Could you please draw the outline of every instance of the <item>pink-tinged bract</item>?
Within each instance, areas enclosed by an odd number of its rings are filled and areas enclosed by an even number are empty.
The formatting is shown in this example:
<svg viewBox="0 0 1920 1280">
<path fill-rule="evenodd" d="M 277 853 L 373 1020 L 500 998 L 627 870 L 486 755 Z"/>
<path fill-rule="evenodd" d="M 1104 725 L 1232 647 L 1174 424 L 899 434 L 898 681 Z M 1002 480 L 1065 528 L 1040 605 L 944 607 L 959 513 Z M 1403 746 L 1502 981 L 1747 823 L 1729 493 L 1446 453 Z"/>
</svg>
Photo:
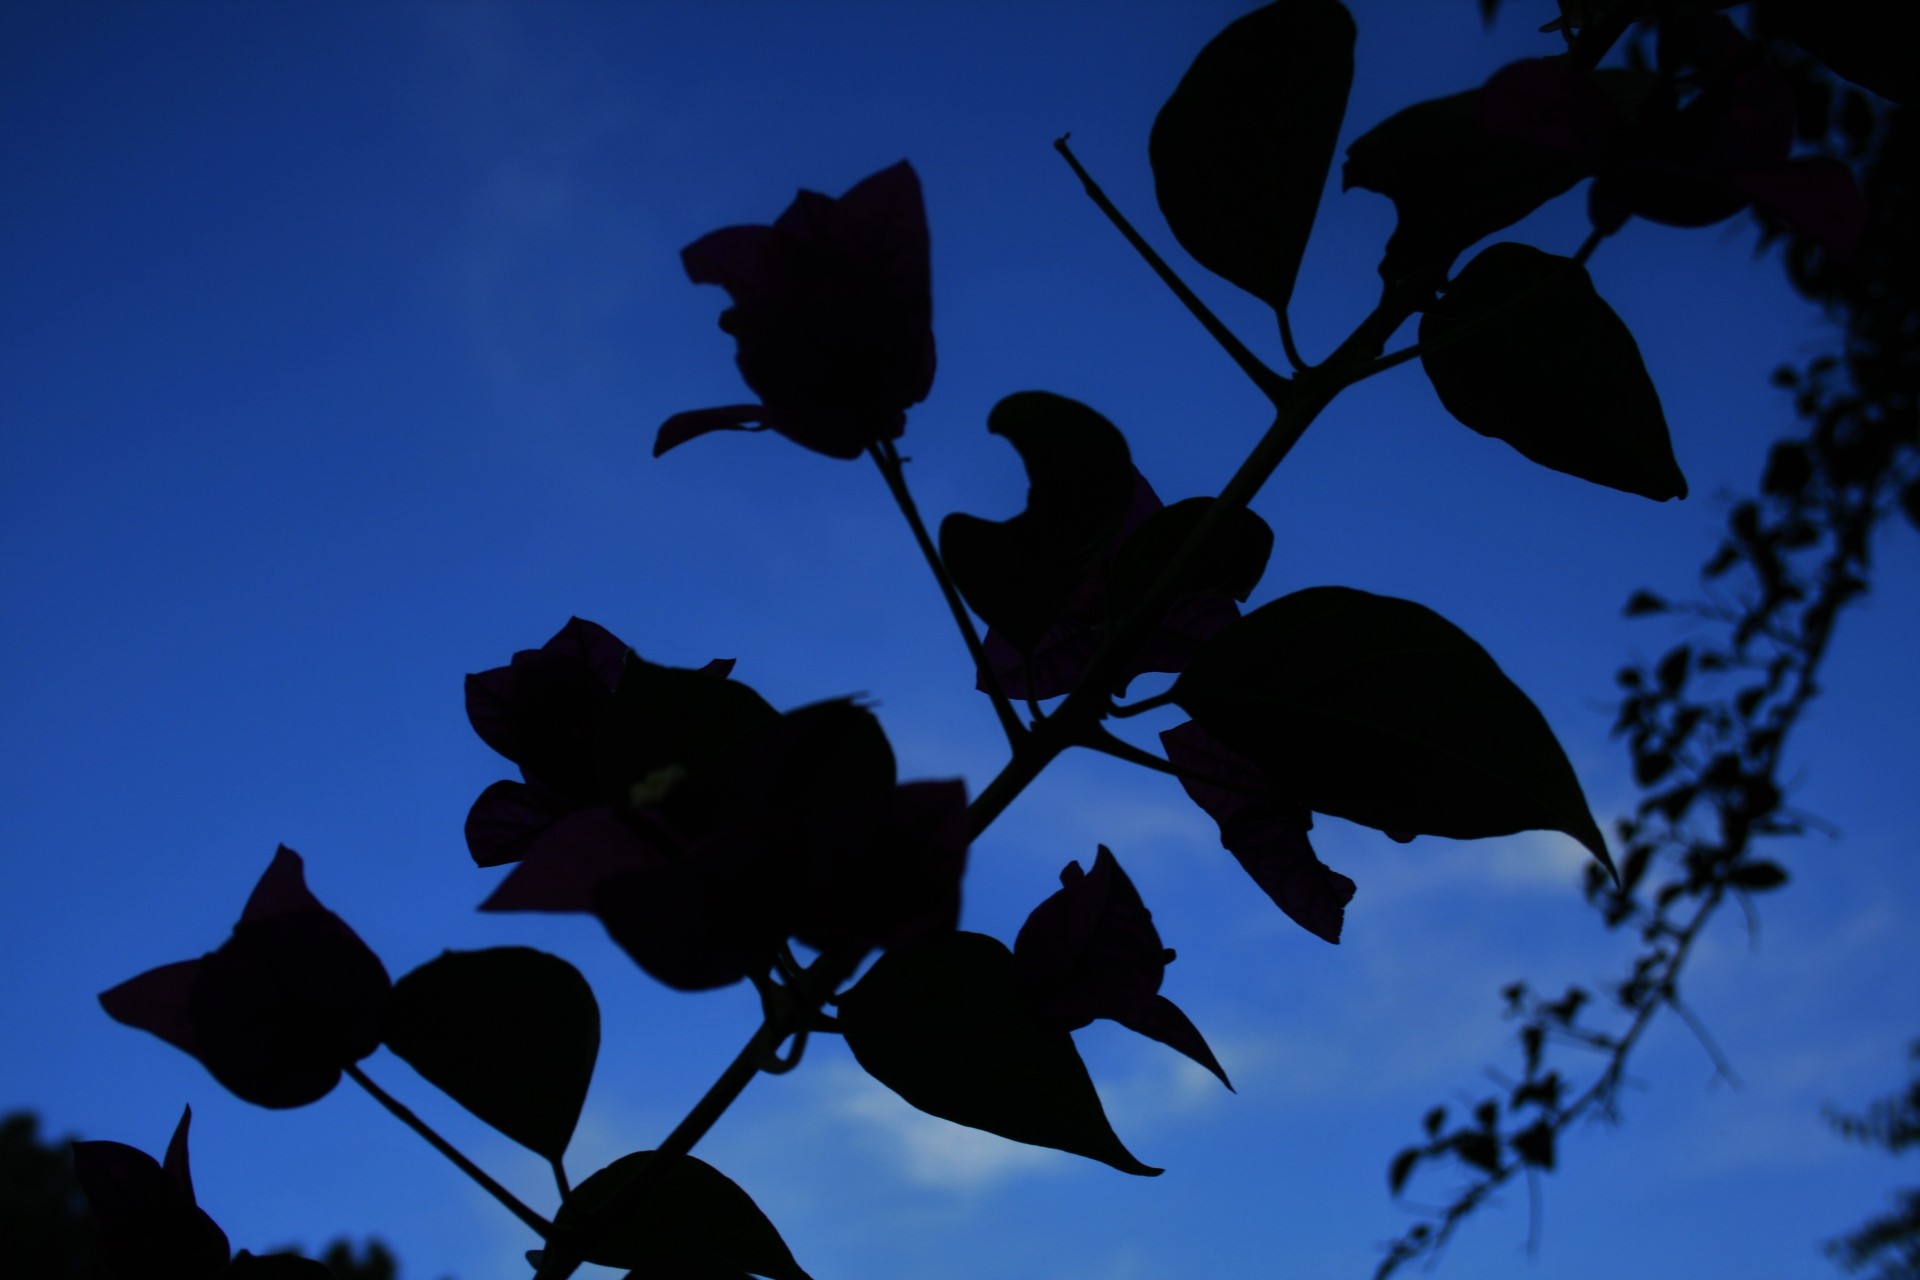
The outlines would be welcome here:
<svg viewBox="0 0 1920 1280">
<path fill-rule="evenodd" d="M 772 225 L 731 226 L 709 234 L 682 250 L 683 265 L 694 283 L 722 285 L 731 298 L 719 326 L 737 341 L 737 367 L 762 403 L 683 412 L 667 420 L 656 437 L 655 456 L 710 431 L 771 429 L 808 448 L 840 459 L 856 458 L 874 443 L 899 437 L 907 408 L 927 397 L 935 370 L 928 236 L 919 180 L 904 160 L 865 179 L 837 199 L 804 189 Z"/>
<path fill-rule="evenodd" d="M 318 1100 L 336 1085 L 344 1068 L 373 1052 L 380 1042 L 380 1014 L 392 983 L 380 961 L 340 918 L 320 904 L 306 887 L 300 856 L 282 846 L 250 897 L 227 943 L 197 960 L 178 962 L 146 972 L 100 995 L 102 1006 L 116 1020 L 148 1031 L 191 1054 L 237 1096 L 265 1107 L 294 1107 Z"/>
</svg>

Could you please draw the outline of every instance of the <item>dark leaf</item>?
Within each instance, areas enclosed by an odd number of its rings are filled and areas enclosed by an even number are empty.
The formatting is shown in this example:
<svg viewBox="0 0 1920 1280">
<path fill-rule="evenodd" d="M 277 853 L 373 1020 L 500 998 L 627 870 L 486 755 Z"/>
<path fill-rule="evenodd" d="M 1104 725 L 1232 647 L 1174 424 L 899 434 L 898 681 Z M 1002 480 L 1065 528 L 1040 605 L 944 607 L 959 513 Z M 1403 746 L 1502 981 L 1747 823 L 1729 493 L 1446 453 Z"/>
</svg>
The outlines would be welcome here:
<svg viewBox="0 0 1920 1280">
<path fill-rule="evenodd" d="M 504 947 L 468 952 L 446 952 L 396 982 L 385 1016 L 386 1046 L 461 1105 L 514 1140 L 553 1160 L 562 1157 L 572 1134 L 592 1075 L 599 1042 L 599 1012 L 590 986 L 572 965 L 557 957 L 526 947 Z"/>
<path fill-rule="evenodd" d="M 1174 1049 L 1206 1069 L 1232 1091 L 1233 1087 L 1227 1075 L 1201 1034 L 1185 1013 L 1164 996 L 1155 995 L 1126 1014 L 1114 1019 L 1129 1029 Z"/>
<path fill-rule="evenodd" d="M 1755 27 L 1763 34 L 1784 36 L 1840 76 L 1897 103 L 1911 103 L 1920 77 L 1920 68 L 1909 14 L 1875 0 L 1760 0 L 1755 6 Z"/>
<path fill-rule="evenodd" d="M 1130 1173 L 1149 1175 L 1161 1172 L 1134 1159 L 1114 1133 L 1068 1031 L 1042 1020 L 1027 1001 L 1010 951 L 997 940 L 971 932 L 954 932 L 886 953 L 839 1002 L 839 1021 L 850 1048 L 863 1068 L 919 1110 L 1014 1140 L 1086 1156 Z"/>
<path fill-rule="evenodd" d="M 1244 602 L 1261 577 L 1272 549 L 1273 531 L 1261 517 L 1244 508 L 1234 508 L 1215 529 L 1201 553 L 1190 561 L 1179 577 L 1171 601 L 1198 595 L 1220 595 Z M 1160 510 L 1139 525 L 1124 541 L 1112 565 L 1107 605 L 1109 616 L 1116 621 L 1126 618 L 1151 589 L 1216 500 L 1193 497 Z"/>
<path fill-rule="evenodd" d="M 723 1264 L 775 1280 L 810 1280 L 770 1221 L 743 1189 L 713 1167 L 692 1156 L 678 1156 L 663 1170 L 646 1170 L 650 1183 L 643 1195 L 616 1215 L 608 1211 L 620 1191 L 655 1153 L 635 1152 L 616 1160 L 581 1183 L 565 1201 L 555 1219 L 555 1230 L 588 1261 L 610 1266 L 631 1267 L 648 1276 L 726 1274 L 710 1268 Z"/>
<path fill-rule="evenodd" d="M 1422 1149 L 1415 1147 L 1408 1147 L 1396 1154 L 1389 1167 L 1389 1180 L 1390 1192 L 1397 1196 L 1404 1186 L 1422 1155 Z"/>
<path fill-rule="evenodd" d="M 1640 616 L 1667 611 L 1671 606 L 1665 599 L 1650 591 L 1643 589 L 1636 591 L 1628 600 L 1623 609 L 1624 616 Z"/>
<path fill-rule="evenodd" d="M 1354 24 L 1338 0 L 1280 0 L 1233 22 L 1202 50 L 1158 115 L 1149 140 L 1158 201 L 1179 243 L 1201 264 L 1283 312 L 1288 305 L 1333 156 L 1353 74 Z"/>
<path fill-rule="evenodd" d="M 1540 827 L 1573 835 L 1611 870 L 1607 849 L 1572 769 L 1545 719 L 1480 646 L 1443 618 L 1420 605 L 1346 588 L 1324 587 L 1297 592 L 1256 610 L 1208 642 L 1173 687 L 1174 698 L 1208 734 L 1255 765 L 1272 785 L 1308 808 L 1384 830 L 1474 839 Z"/>
<path fill-rule="evenodd" d="M 1002 399 L 989 416 L 988 430 L 1007 439 L 1019 451 L 1030 479 L 1026 510 L 1008 521 L 994 522 L 963 514 L 948 515 L 940 529 L 940 551 L 955 582 L 974 610 L 1020 651 L 1031 650 L 1099 564 L 1127 512 L 1135 487 L 1135 474 L 1123 436 L 1107 419 L 1080 403 L 1045 392 L 1024 392 Z"/>
<path fill-rule="evenodd" d="M 1770 861 L 1743 862 L 1730 869 L 1727 876 L 1728 883 L 1736 887 L 1753 891 L 1765 891 L 1783 886 L 1787 881 L 1788 875 L 1784 868 Z"/>
<path fill-rule="evenodd" d="M 1422 362 L 1443 405 L 1459 422 L 1482 434 L 1504 441 L 1536 463 L 1595 483 L 1658 500 L 1686 496 L 1688 486 L 1675 461 L 1663 412 L 1630 332 L 1594 290 L 1584 266 L 1516 243 L 1493 245 L 1470 261 L 1419 326 Z"/>
<path fill-rule="evenodd" d="M 1421 271 L 1443 273 L 1461 251 L 1488 235 L 1514 223 L 1546 201 L 1566 192 L 1583 174 L 1583 166 L 1569 153 L 1488 128 L 1482 123 L 1482 92 L 1476 89 L 1404 108 L 1350 144 L 1342 175 L 1344 188 L 1357 187 L 1383 194 L 1394 202 L 1398 220 L 1380 267 L 1382 276 L 1392 280 Z"/>
<path fill-rule="evenodd" d="M 1354 881 L 1322 864 L 1310 843 L 1311 813 L 1299 804 L 1271 795 L 1272 788 L 1250 762 L 1232 753 L 1190 721 L 1163 732 L 1159 737 L 1170 763 L 1200 776 L 1179 779 L 1187 794 L 1219 824 L 1221 842 L 1262 891 L 1294 922 L 1329 943 L 1339 943 L 1346 907 L 1355 894 Z"/>
<path fill-rule="evenodd" d="M 1509 1140 L 1510 1146 L 1523 1163 L 1549 1171 L 1555 1167 L 1555 1133 L 1550 1123 L 1544 1119 L 1514 1135 Z"/>
<path fill-rule="evenodd" d="M 1497 1172 L 1499 1166 L 1498 1141 L 1491 1132 L 1469 1132 L 1457 1134 L 1453 1140 L 1454 1149 L 1461 1160 L 1488 1173 Z"/>
<path fill-rule="evenodd" d="M 187 1169 L 186 1144 L 191 1112 L 185 1111 L 169 1144 L 165 1167 L 147 1154 L 123 1143 L 106 1141 L 72 1143 L 73 1172 L 86 1201 L 109 1276 L 163 1276 L 185 1280 L 199 1280 L 220 1274 L 229 1261 L 229 1243 L 223 1231 L 195 1202 Z"/>
</svg>

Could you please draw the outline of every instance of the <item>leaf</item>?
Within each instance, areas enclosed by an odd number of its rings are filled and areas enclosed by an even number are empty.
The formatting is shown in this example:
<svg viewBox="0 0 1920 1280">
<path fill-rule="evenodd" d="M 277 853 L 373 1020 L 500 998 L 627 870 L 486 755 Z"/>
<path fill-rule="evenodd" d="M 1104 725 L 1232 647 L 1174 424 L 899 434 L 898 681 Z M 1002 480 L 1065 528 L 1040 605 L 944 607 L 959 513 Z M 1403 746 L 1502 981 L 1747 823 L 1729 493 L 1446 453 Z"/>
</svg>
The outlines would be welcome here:
<svg viewBox="0 0 1920 1280">
<path fill-rule="evenodd" d="M 1549 1120 L 1543 1119 L 1509 1138 L 1509 1145 L 1522 1162 L 1526 1165 L 1552 1171 L 1555 1164 L 1555 1131 Z"/>
<path fill-rule="evenodd" d="M 976 613 L 1021 651 L 1031 650 L 1108 551 L 1134 494 L 1135 474 L 1124 438 L 1106 418 L 1079 402 L 1045 392 L 1022 392 L 1001 400 L 989 414 L 988 431 L 1005 437 L 1020 454 L 1030 479 L 1026 510 L 1008 521 L 994 522 L 961 513 L 948 516 L 940 527 L 940 551 L 953 579 Z"/>
<path fill-rule="evenodd" d="M 1390 1192 L 1393 1196 L 1398 1196 L 1423 1154 L 1423 1150 L 1418 1147 L 1407 1147 L 1398 1152 L 1391 1162 L 1388 1173 Z"/>
<path fill-rule="evenodd" d="M 1765 891 L 1783 886 L 1787 881 L 1788 875 L 1784 868 L 1770 861 L 1757 861 L 1738 864 L 1731 868 L 1727 875 L 1728 883 L 1735 887 L 1753 891 Z"/>
<path fill-rule="evenodd" d="M 421 1075 L 481 1119 L 523 1145 L 554 1161 L 562 1157 L 574 1130 L 594 1068 L 599 1042 L 599 1012 L 591 988 L 571 963 L 527 947 L 502 947 L 468 952 L 450 951 L 410 972 L 396 984 L 386 1010 L 385 1043 Z"/>
<path fill-rule="evenodd" d="M 1477 432 L 1506 442 L 1536 463 L 1595 483 L 1658 500 L 1687 496 L 1687 484 L 1675 461 L 1664 415 L 1631 333 L 1595 291 L 1582 265 L 1520 244 L 1500 243 L 1473 258 L 1419 325 L 1422 363 L 1443 405 L 1457 420 Z"/>
<path fill-rule="evenodd" d="M 1909 21 L 1898 17 L 1899 7 L 1887 7 L 1874 0 L 1764 0 L 1755 5 L 1754 22 L 1761 34 L 1784 36 L 1838 75 L 1895 102 L 1905 104 L 1913 100 L 1920 77 L 1916 69 L 1911 35 L 1900 37 L 1899 30 L 1912 31 Z"/>
<path fill-rule="evenodd" d="M 1156 118 L 1149 146 L 1158 202 L 1179 243 L 1202 265 L 1284 313 L 1290 299 L 1333 156 L 1353 74 L 1354 23 L 1338 0 L 1279 0 L 1233 22 L 1202 50 Z"/>
<path fill-rule="evenodd" d="M 715 1168 L 692 1156 L 676 1156 L 662 1171 L 649 1171 L 646 1192 L 615 1216 L 608 1210 L 623 1189 L 656 1153 L 642 1150 L 622 1157 L 587 1178 L 566 1198 L 554 1220 L 556 1237 L 588 1262 L 630 1268 L 647 1275 L 722 1274 L 720 1263 L 775 1280 L 810 1280 L 773 1225 L 745 1191 Z"/>
<path fill-rule="evenodd" d="M 1231 509 L 1210 534 L 1206 545 L 1180 574 L 1172 601 L 1200 595 L 1215 595 L 1245 601 L 1261 577 L 1272 550 L 1273 531 L 1260 516 L 1242 507 Z M 1116 555 L 1109 577 L 1108 615 L 1116 621 L 1124 618 L 1137 607 L 1217 500 L 1200 496 L 1178 502 L 1151 515 L 1128 535 Z"/>
<path fill-rule="evenodd" d="M 1154 1175 L 1162 1171 L 1135 1160 L 1113 1132 L 1069 1031 L 1043 1023 L 1022 994 L 1012 953 L 999 940 L 961 930 L 888 952 L 839 1001 L 839 1022 L 855 1058 L 866 1071 L 921 1111 L 1014 1140 L 1083 1155 L 1128 1173 Z"/>
<path fill-rule="evenodd" d="M 1408 106 L 1350 143 L 1342 173 L 1343 189 L 1359 188 L 1386 195 L 1394 204 L 1398 220 L 1379 269 L 1389 281 L 1423 270 L 1444 273 L 1459 253 L 1487 235 L 1517 222 L 1542 204 L 1566 191 L 1584 175 L 1584 167 L 1571 153 L 1491 130 L 1482 121 L 1482 93 L 1477 89 Z"/>
<path fill-rule="evenodd" d="M 1311 809 L 1384 830 L 1465 838 L 1501 835 L 1527 829 L 1555 829 L 1575 837 L 1611 870 L 1606 846 L 1567 758 L 1542 715 L 1481 647 L 1437 613 L 1413 603 L 1338 586 L 1299 591 L 1251 612 L 1205 644 L 1170 692 L 1206 733 L 1259 768 L 1277 790 Z"/>
</svg>

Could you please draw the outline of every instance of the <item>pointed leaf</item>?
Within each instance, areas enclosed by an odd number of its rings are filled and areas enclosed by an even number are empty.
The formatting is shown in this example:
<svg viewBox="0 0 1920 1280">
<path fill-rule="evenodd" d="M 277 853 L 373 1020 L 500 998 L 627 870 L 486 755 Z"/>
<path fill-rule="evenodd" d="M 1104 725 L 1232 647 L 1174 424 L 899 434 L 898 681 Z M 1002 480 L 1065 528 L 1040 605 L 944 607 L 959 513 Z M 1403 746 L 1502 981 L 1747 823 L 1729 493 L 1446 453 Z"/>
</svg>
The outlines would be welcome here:
<svg viewBox="0 0 1920 1280">
<path fill-rule="evenodd" d="M 840 1023 L 853 1054 L 864 1069 L 919 1110 L 1014 1140 L 1086 1156 L 1130 1173 L 1150 1175 L 1161 1172 L 1134 1159 L 1114 1133 L 1069 1032 L 1042 1022 L 1023 997 L 1012 953 L 996 939 L 963 930 L 886 953 L 839 1002 Z"/>
<path fill-rule="evenodd" d="M 599 1042 L 599 1013 L 591 988 L 574 967 L 560 958 L 526 947 L 505 947 L 467 952 L 448 951 L 402 978 L 395 986 L 386 1013 L 385 1043 L 424 1077 L 488 1124 L 549 1159 L 559 1159 L 571 1138 L 592 1075 Z"/>
<path fill-rule="evenodd" d="M 591 1263 L 634 1268 L 645 1275 L 724 1275 L 728 1266 L 777 1280 L 810 1280 L 771 1222 L 742 1188 L 710 1165 L 692 1156 L 675 1157 L 662 1171 L 646 1167 L 656 1153 L 647 1150 L 624 1156 L 589 1177 L 568 1196 L 555 1218 L 556 1233 L 575 1236 L 579 1255 Z M 650 1180 L 645 1192 L 630 1207 L 619 1207 L 626 1184 L 640 1175 Z"/>
<path fill-rule="evenodd" d="M 1586 270 L 1576 262 L 1518 244 L 1504 243 L 1489 247 L 1467 265 L 1419 325 L 1422 363 L 1443 405 L 1459 421 L 1479 433 L 1504 441 L 1538 464 L 1599 484 L 1658 500 L 1687 496 L 1687 484 L 1675 461 L 1664 415 L 1631 333 L 1594 290 Z"/>
<path fill-rule="evenodd" d="M 1230 1091 L 1234 1091 L 1229 1078 L 1199 1031 L 1183 1011 L 1164 996 L 1157 994 L 1125 1016 L 1116 1019 L 1121 1025 L 1176 1050 L 1216 1076 Z"/>
<path fill-rule="evenodd" d="M 1543 203 L 1567 191 L 1585 172 L 1572 153 L 1494 131 L 1482 124 L 1482 92 L 1476 89 L 1404 108 L 1351 143 L 1342 173 L 1344 189 L 1357 187 L 1386 195 L 1394 204 L 1398 220 L 1379 270 L 1389 281 L 1423 270 L 1444 272 L 1460 252 L 1482 238 L 1519 220 Z"/>
<path fill-rule="evenodd" d="M 1045 392 L 1022 392 L 1001 400 L 989 415 L 988 430 L 1009 440 L 1022 456 L 1030 481 L 1025 512 L 1001 523 L 962 514 L 948 515 L 940 530 L 940 551 L 957 585 L 975 611 L 1019 650 L 1030 651 L 1098 565 L 1125 517 L 1135 489 L 1135 473 L 1124 438 L 1106 418 L 1080 403 Z"/>
<path fill-rule="evenodd" d="M 1322 587 L 1297 592 L 1254 611 L 1206 644 L 1173 688 L 1173 697 L 1208 734 L 1255 765 L 1276 788 L 1309 808 L 1383 830 L 1469 839 L 1546 828 L 1571 834 L 1611 870 L 1605 843 L 1570 765 L 1543 716 L 1482 648 L 1441 616 L 1415 603 L 1344 588 Z"/>
<path fill-rule="evenodd" d="M 1263 573 L 1273 545 L 1272 530 L 1261 517 L 1244 508 L 1233 508 L 1215 529 L 1200 553 L 1181 573 L 1173 601 L 1201 595 L 1215 595 L 1245 601 Z M 1123 542 L 1111 569 L 1108 604 L 1110 618 L 1125 618 L 1145 596 L 1217 500 L 1203 497 L 1184 500 L 1148 516 Z"/>
<path fill-rule="evenodd" d="M 1355 30 L 1351 16 L 1337 0 L 1279 0 L 1233 22 L 1201 51 L 1157 117 L 1149 142 L 1158 202 L 1179 243 L 1202 265 L 1283 312 L 1287 308 L 1332 160 L 1352 78 Z"/>
</svg>

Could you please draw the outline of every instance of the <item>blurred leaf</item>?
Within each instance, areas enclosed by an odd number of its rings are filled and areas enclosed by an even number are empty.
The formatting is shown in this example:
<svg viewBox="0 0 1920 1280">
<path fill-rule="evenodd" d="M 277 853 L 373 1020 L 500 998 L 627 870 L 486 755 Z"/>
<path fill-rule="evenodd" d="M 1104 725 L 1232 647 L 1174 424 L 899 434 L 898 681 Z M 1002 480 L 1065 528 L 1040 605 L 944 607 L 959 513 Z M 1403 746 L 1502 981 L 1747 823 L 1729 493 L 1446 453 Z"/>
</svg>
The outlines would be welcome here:
<svg viewBox="0 0 1920 1280">
<path fill-rule="evenodd" d="M 1418 1147 L 1409 1147 L 1398 1152 L 1389 1165 L 1389 1185 L 1391 1194 L 1398 1196 L 1423 1153 Z"/>
<path fill-rule="evenodd" d="M 1671 606 L 1665 599 L 1650 591 L 1643 589 L 1636 591 L 1628 600 L 1623 609 L 1624 615 L 1629 617 L 1645 615 L 1667 611 Z"/>
<path fill-rule="evenodd" d="M 1196 261 L 1282 312 L 1287 307 L 1329 170 L 1353 75 L 1354 24 L 1338 0 L 1280 0 L 1234 21 L 1202 50 L 1158 115 L 1149 143 L 1158 201 L 1178 241 Z"/>
<path fill-rule="evenodd" d="M 1100 414 L 1073 400 L 1043 392 L 1023 392 L 1002 399 L 989 414 L 988 431 L 1005 437 L 1020 454 L 1030 479 L 1025 511 L 1008 521 L 994 522 L 961 513 L 947 516 L 940 528 L 940 552 L 957 586 L 976 612 L 1020 651 L 1030 650 L 1090 575 L 1111 544 L 1132 500 L 1136 476 L 1123 435 Z"/>
<path fill-rule="evenodd" d="M 1658 500 L 1687 496 L 1687 484 L 1673 456 L 1666 420 L 1631 333 L 1595 291 L 1582 265 L 1520 244 L 1500 243 L 1475 256 L 1419 324 L 1422 363 L 1443 405 L 1456 419 L 1477 432 L 1506 442 L 1536 463 L 1595 483 Z"/>
<path fill-rule="evenodd" d="M 1135 1160 L 1114 1134 L 1069 1032 L 1043 1022 L 1024 997 L 1011 950 L 993 938 L 964 930 L 887 952 L 839 1002 L 839 1022 L 854 1056 L 865 1070 L 921 1111 L 1018 1141 L 1057 1149 L 1099 1160 L 1125 1172 L 1152 1176 L 1162 1171 Z"/>
<path fill-rule="evenodd" d="M 1358 187 L 1392 199 L 1398 218 L 1380 267 L 1383 278 L 1396 279 L 1421 270 L 1444 272 L 1460 252 L 1486 236 L 1508 226 L 1568 189 L 1583 176 L 1583 166 L 1570 153 L 1486 129 L 1481 120 L 1481 91 L 1477 89 L 1408 106 L 1350 143 L 1342 173 L 1343 189 Z"/>
<path fill-rule="evenodd" d="M 743 1189 L 710 1165 L 692 1156 L 676 1156 L 665 1169 L 651 1174 L 647 1191 L 615 1216 L 607 1212 L 609 1202 L 655 1153 L 644 1151 L 623 1156 L 583 1181 L 564 1202 L 554 1220 L 557 1237 L 573 1236 L 570 1246 L 589 1262 L 634 1269 L 643 1275 L 724 1274 L 725 1265 L 775 1280 L 809 1280 L 774 1226 Z"/>
<path fill-rule="evenodd" d="M 385 1043 L 425 1078 L 494 1128 L 549 1159 L 560 1159 L 572 1135 L 594 1069 L 600 1034 L 598 1006 L 586 980 L 565 960 L 530 948 L 505 947 L 466 952 L 447 951 L 396 982 L 386 1013 Z"/>
<path fill-rule="evenodd" d="M 1555 1133 L 1550 1123 L 1543 1119 L 1509 1138 L 1509 1145 L 1522 1162 L 1530 1166 L 1552 1171 L 1555 1163 Z"/>
<path fill-rule="evenodd" d="M 1742 862 L 1730 869 L 1727 878 L 1729 885 L 1753 891 L 1764 891 L 1783 886 L 1788 881 L 1788 873 L 1778 864 L 1769 861 Z"/>
<path fill-rule="evenodd" d="M 1897 103 L 1911 103 L 1920 74 L 1910 11 L 1875 0 L 1756 0 L 1754 19 L 1758 32 L 1788 39 L 1840 76 Z"/>
<path fill-rule="evenodd" d="M 1261 577 L 1273 547 L 1273 531 L 1261 517 L 1242 507 L 1231 510 L 1208 539 L 1208 544 L 1180 575 L 1173 600 L 1204 594 L 1226 596 L 1244 602 Z M 1119 549 L 1111 571 L 1108 604 L 1110 618 L 1124 619 L 1143 599 L 1217 499 L 1200 497 L 1181 501 L 1152 514 L 1129 535 Z"/>
<path fill-rule="evenodd" d="M 1384 830 L 1472 839 L 1540 828 L 1563 831 L 1577 839 L 1611 870 L 1605 843 L 1565 754 L 1541 714 L 1480 646 L 1436 613 L 1417 604 L 1345 588 L 1321 587 L 1294 593 L 1254 611 L 1205 644 L 1171 690 L 1175 699 L 1209 735 L 1254 763 L 1278 790 L 1312 809 Z"/>
</svg>

